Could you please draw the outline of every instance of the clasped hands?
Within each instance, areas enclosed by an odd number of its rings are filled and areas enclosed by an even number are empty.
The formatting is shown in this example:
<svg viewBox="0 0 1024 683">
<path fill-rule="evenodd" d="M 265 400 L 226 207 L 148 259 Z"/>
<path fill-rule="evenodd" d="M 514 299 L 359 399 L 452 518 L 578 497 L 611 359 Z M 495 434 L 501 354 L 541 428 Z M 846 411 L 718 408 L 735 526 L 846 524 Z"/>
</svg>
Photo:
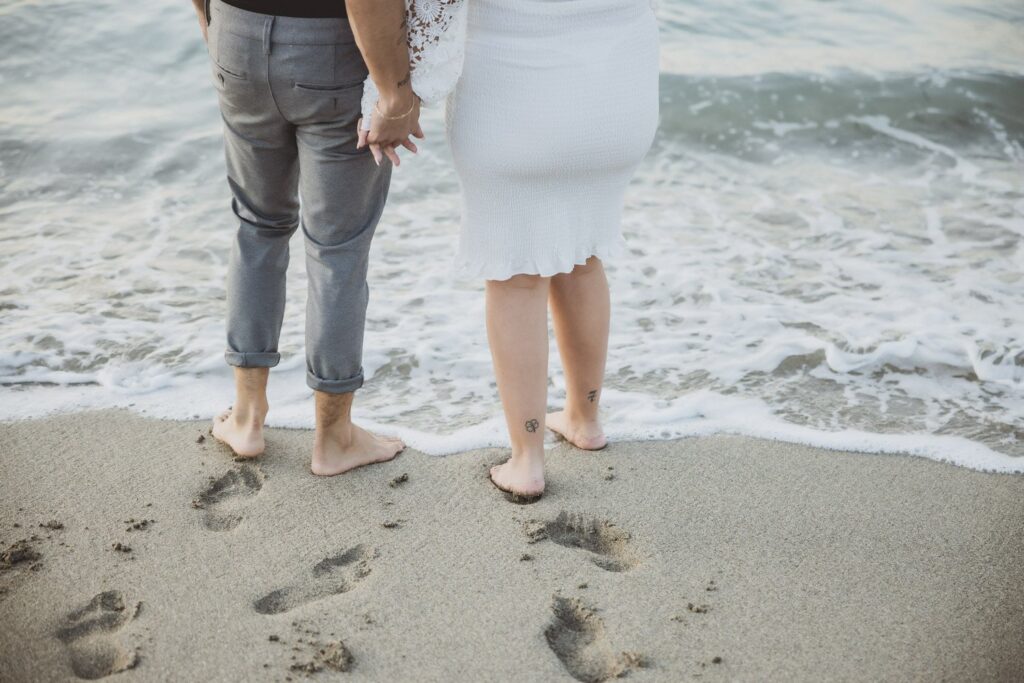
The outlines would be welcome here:
<svg viewBox="0 0 1024 683">
<path fill-rule="evenodd" d="M 415 137 L 421 139 L 425 137 L 419 122 L 420 100 L 410 89 L 389 98 L 382 94 L 371 117 L 369 130 L 364 130 L 362 118 L 357 124 L 358 132 L 357 150 L 368 145 L 378 166 L 385 156 L 397 167 L 401 164 L 397 151 L 398 146 L 404 147 L 415 154 L 419 149 L 411 138 Z"/>
</svg>

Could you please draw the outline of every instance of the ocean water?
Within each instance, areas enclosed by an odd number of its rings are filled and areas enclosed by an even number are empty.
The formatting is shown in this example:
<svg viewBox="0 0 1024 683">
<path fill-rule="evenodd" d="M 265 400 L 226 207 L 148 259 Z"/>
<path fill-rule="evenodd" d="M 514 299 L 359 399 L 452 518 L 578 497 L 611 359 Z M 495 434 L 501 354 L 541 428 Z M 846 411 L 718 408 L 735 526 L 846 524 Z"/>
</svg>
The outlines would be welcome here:
<svg viewBox="0 0 1024 683">
<path fill-rule="evenodd" d="M 978 469 L 1024 472 L 1024 6 L 1018 0 L 794 1 L 662 0 L 661 130 L 630 190 L 623 228 L 631 251 L 609 266 L 614 312 L 604 411 L 613 438 L 664 438 L 724 431 L 876 453 L 909 452 Z M 223 360 L 224 270 L 233 229 L 223 168 L 220 122 L 205 53 L 189 3 L 149 0 L 133 3 L 8 0 L 0 6 L 0 351 L 0 420 L 104 406 L 122 406 L 159 418 L 207 417 L 231 402 L 231 374 Z M 444 145 L 441 112 L 428 112 L 422 153 L 399 168 L 372 253 L 370 307 L 364 364 L 368 382 L 357 398 L 357 418 L 435 454 L 506 442 L 484 331 L 482 282 L 457 280 L 449 269 L 457 238 L 458 186 Z M 281 365 L 272 373 L 270 425 L 312 426 L 311 392 L 305 387 L 302 336 L 306 277 L 300 249 L 293 249 Z M 564 397 L 561 369 L 552 345 L 550 405 Z"/>
</svg>

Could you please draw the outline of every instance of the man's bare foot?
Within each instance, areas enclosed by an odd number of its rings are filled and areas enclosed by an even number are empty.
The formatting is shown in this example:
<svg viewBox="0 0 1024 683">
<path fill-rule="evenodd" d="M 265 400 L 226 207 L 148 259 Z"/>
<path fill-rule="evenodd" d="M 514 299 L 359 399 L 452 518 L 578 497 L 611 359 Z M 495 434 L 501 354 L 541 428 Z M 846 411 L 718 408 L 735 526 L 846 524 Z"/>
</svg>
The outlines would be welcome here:
<svg viewBox="0 0 1024 683">
<path fill-rule="evenodd" d="M 564 410 L 550 413 L 546 417 L 546 426 L 580 449 L 587 450 L 601 450 L 608 444 L 599 420 L 571 419 Z"/>
<path fill-rule="evenodd" d="M 265 442 L 263 434 L 263 427 L 264 417 L 254 413 L 247 419 L 239 419 L 233 408 L 214 417 L 211 431 L 214 437 L 232 449 L 236 456 L 240 458 L 251 458 L 261 455 L 265 449 Z"/>
<path fill-rule="evenodd" d="M 525 456 L 513 457 L 504 463 L 495 466 L 490 469 L 490 479 L 497 488 L 516 497 L 526 499 L 535 499 L 542 495 L 545 487 L 543 455 L 533 457 Z"/>
<path fill-rule="evenodd" d="M 317 434 L 311 465 L 312 474 L 323 476 L 334 476 L 365 465 L 387 461 L 393 459 L 406 447 L 400 439 L 387 437 L 379 437 L 353 424 L 347 429 L 329 432 L 323 435 Z"/>
</svg>

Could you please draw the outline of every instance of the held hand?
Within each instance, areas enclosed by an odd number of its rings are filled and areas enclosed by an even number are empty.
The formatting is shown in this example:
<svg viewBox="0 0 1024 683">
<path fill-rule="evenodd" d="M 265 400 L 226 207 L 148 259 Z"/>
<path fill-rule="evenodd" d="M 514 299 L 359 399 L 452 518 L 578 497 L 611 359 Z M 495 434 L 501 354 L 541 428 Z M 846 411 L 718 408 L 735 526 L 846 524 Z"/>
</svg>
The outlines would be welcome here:
<svg viewBox="0 0 1024 683">
<path fill-rule="evenodd" d="M 377 102 L 375 109 L 376 115 L 372 116 L 369 130 L 364 130 L 361 118 L 357 126 L 358 136 L 357 149 L 368 145 L 378 166 L 385 155 L 396 167 L 401 164 L 396 149 L 401 146 L 414 153 L 419 150 L 409 136 L 424 139 L 424 134 L 419 123 L 420 99 L 414 95 L 412 105 L 386 105 L 383 98 Z"/>
</svg>

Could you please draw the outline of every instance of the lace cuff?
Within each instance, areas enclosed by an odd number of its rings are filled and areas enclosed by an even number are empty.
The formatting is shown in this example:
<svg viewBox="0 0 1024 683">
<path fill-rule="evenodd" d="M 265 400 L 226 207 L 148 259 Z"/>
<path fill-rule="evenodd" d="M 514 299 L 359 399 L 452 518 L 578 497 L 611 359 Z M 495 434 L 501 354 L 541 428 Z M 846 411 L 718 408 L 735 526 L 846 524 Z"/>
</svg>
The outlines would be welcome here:
<svg viewBox="0 0 1024 683">
<path fill-rule="evenodd" d="M 427 107 L 443 101 L 454 88 L 462 72 L 466 24 L 466 0 L 406 0 L 407 38 L 410 60 L 412 89 Z M 379 97 L 379 91 L 369 76 L 365 81 L 361 105 L 362 111 L 362 129 L 369 130 L 375 103 Z"/>
</svg>

